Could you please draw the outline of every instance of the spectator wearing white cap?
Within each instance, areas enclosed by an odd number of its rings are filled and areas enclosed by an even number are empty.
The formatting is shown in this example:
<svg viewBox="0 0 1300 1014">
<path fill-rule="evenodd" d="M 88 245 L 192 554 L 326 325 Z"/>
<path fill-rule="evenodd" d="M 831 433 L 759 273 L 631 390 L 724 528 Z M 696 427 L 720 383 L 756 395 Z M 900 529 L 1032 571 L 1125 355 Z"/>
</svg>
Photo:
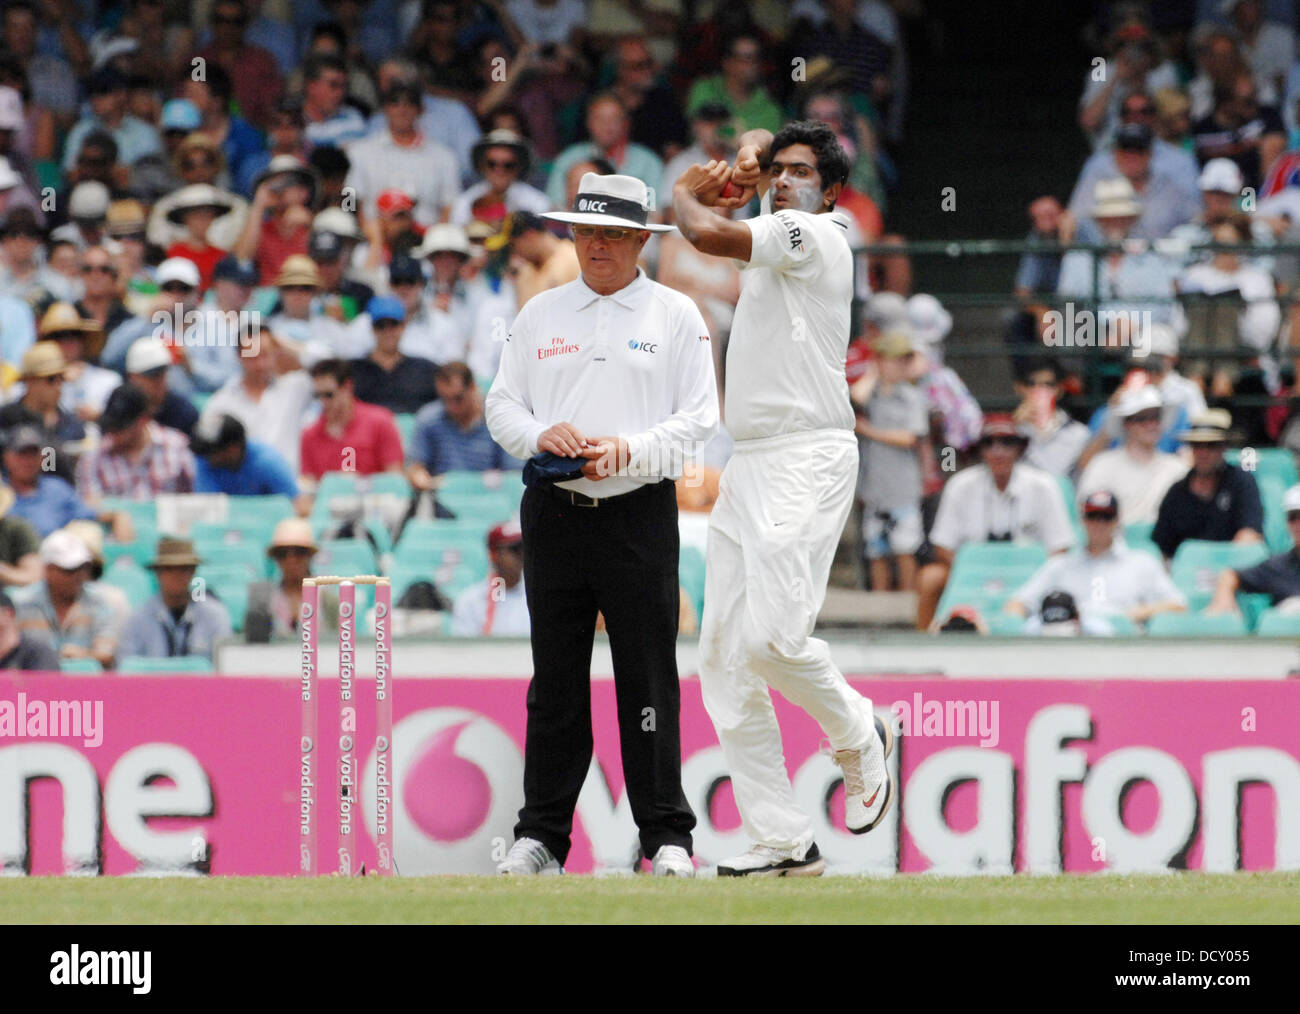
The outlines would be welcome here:
<svg viewBox="0 0 1300 1014">
<path fill-rule="evenodd" d="M 1149 311 L 1155 321 L 1167 322 L 1171 319 L 1175 277 L 1181 267 L 1177 261 L 1153 250 L 1126 252 L 1120 244 L 1137 236 L 1135 230 L 1143 205 L 1127 179 L 1119 177 L 1097 182 L 1089 210 L 1099 233 L 1086 238 L 1080 229 L 1079 241 L 1104 242 L 1114 245 L 1113 250 L 1099 254 L 1084 250 L 1072 250 L 1063 257 L 1058 285 L 1058 295 L 1070 299 L 1089 300 L 1097 296 L 1100 311 Z M 1196 214 L 1194 207 L 1181 221 L 1188 220 Z M 1098 269 L 1093 265 L 1098 256 L 1102 259 Z"/>
<path fill-rule="evenodd" d="M 85 542 L 64 528 L 46 537 L 40 545 L 39 566 L 43 566 L 43 578 L 15 596 L 19 628 L 23 634 L 43 639 L 64 659 L 93 658 L 106 668 L 110 668 L 115 659 L 120 632 L 120 617 L 113 603 L 90 578 L 94 558 Z"/>
<path fill-rule="evenodd" d="M 978 440 L 983 422 L 983 413 L 978 403 L 958 374 L 943 362 L 943 344 L 952 329 L 953 320 L 951 315 L 933 295 L 918 293 L 909 298 L 905 304 L 906 322 L 915 352 L 910 364 L 909 378 L 915 382 L 925 397 L 929 411 L 941 417 L 944 444 L 963 452 Z"/>
<path fill-rule="evenodd" d="M 438 365 L 465 359 L 471 336 L 475 310 L 460 273 L 472 254 L 463 226 L 441 223 L 427 230 L 420 245 L 413 249 L 405 270 L 396 269 L 407 258 L 397 258 L 390 267 L 390 282 L 394 295 L 407 305 L 407 319 L 401 350 L 403 354 L 424 359 Z M 421 273 L 418 287 L 411 280 L 410 264 L 418 266 L 421 260 L 427 262 L 428 285 L 424 283 L 425 273 Z"/>
<path fill-rule="evenodd" d="M 127 352 L 137 339 L 150 335 L 162 337 L 170 346 L 183 352 L 187 344 L 187 335 L 194 334 L 199 295 L 200 276 L 198 267 L 191 261 L 180 256 L 164 259 L 155 272 L 159 291 L 147 316 L 134 316 L 125 321 L 109 334 L 107 342 L 100 356 L 101 365 L 125 374 Z M 174 378 L 177 383 L 185 384 L 183 367 Z M 199 339 L 196 334 L 188 339 L 191 344 Z M 183 354 L 178 361 L 183 364 Z"/>
<path fill-rule="evenodd" d="M 1108 490 L 1098 490 L 1082 500 L 1081 513 L 1086 540 L 1085 544 L 1048 560 L 1006 602 L 1003 610 L 1013 615 L 1031 617 L 1025 632 L 1036 633 L 1045 618 L 1039 614 L 1039 604 L 1052 592 L 1064 592 L 1071 596 L 1079 609 L 1083 632 L 1105 636 L 1114 633 L 1108 618 L 1121 615 L 1138 625 L 1161 613 L 1186 611 L 1187 600 L 1155 557 L 1144 551 L 1128 548 L 1119 532 L 1119 502 Z"/>
<path fill-rule="evenodd" d="M 51 231 L 50 238 L 73 242 L 79 249 L 100 243 L 103 238 L 103 228 L 111 200 L 110 192 L 107 186 L 96 180 L 86 180 L 76 184 L 69 194 L 67 206 L 69 221 Z"/>
<path fill-rule="evenodd" d="M 1212 613 L 1227 613 L 1240 611 L 1235 595 L 1239 592 L 1251 594 L 1269 594 L 1273 606 L 1285 604 L 1286 609 L 1300 611 L 1300 484 L 1285 491 L 1282 507 L 1286 515 L 1288 529 L 1293 545 L 1291 549 L 1275 555 L 1252 567 L 1238 570 L 1227 570 L 1220 574 L 1214 596 L 1205 612 Z"/>
<path fill-rule="evenodd" d="M 179 431 L 187 437 L 191 436 L 198 419 L 198 412 L 189 400 L 168 388 L 168 374 L 174 362 L 171 349 L 160 337 L 146 336 L 135 341 L 128 352 L 126 362 L 126 380 L 141 389 L 146 395 L 150 415 L 159 425 Z"/>
<path fill-rule="evenodd" d="M 1084 498 L 1099 490 L 1109 490 L 1120 500 L 1121 524 L 1125 526 L 1137 522 L 1155 522 L 1160 504 L 1169 488 L 1187 472 L 1187 466 L 1179 457 L 1159 451 L 1162 402 L 1158 391 L 1150 384 L 1125 391 L 1116 405 L 1116 413 L 1122 421 L 1123 441 L 1119 447 L 1099 453 L 1085 467 L 1078 483 L 1079 497 Z"/>
<path fill-rule="evenodd" d="M 1169 325 L 1153 324 L 1148 337 L 1146 357 L 1134 360 L 1146 371 L 1150 383 L 1154 384 L 1160 392 L 1166 410 L 1164 420 L 1167 425 L 1173 417 L 1181 416 L 1190 419 L 1207 409 L 1204 394 L 1196 383 L 1182 374 L 1178 369 L 1179 343 L 1177 332 Z M 1165 446 L 1163 439 L 1161 449 L 1173 451 L 1175 446 Z"/>
<path fill-rule="evenodd" d="M 1194 248 L 1211 242 L 1214 228 L 1240 214 L 1245 185 L 1240 169 L 1231 159 L 1216 158 L 1208 161 L 1201 170 L 1198 181 L 1202 204 L 1201 212 L 1196 218 L 1175 228 L 1169 235 L 1170 240 L 1186 247 L 1188 262 L 1205 259 L 1209 253 Z M 1261 203 L 1260 216 L 1251 216 L 1251 237 L 1254 244 L 1268 246 L 1275 242 L 1275 232 L 1264 214 Z M 1266 270 L 1271 267 L 1271 258 L 1258 258 L 1258 265 Z"/>
</svg>

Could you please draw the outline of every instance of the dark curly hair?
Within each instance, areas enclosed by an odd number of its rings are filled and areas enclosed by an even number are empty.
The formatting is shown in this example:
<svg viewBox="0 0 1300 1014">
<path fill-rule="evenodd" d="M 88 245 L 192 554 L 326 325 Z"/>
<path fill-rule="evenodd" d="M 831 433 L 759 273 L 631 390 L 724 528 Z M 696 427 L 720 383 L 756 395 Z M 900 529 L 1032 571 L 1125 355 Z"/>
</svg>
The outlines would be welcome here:
<svg viewBox="0 0 1300 1014">
<path fill-rule="evenodd" d="M 813 151 L 823 190 L 834 184 L 847 182 L 851 163 L 832 129 L 824 123 L 805 120 L 788 123 L 776 133 L 768 150 L 766 162 L 769 166 L 776 153 L 789 146 L 799 144 L 807 145 Z"/>
</svg>

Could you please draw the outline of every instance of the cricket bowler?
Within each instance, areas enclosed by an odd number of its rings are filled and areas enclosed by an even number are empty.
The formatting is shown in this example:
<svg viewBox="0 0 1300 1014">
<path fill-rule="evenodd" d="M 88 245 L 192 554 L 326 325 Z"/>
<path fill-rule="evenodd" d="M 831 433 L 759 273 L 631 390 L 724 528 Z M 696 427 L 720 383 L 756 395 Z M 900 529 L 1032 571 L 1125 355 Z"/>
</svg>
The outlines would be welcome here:
<svg viewBox="0 0 1300 1014">
<path fill-rule="evenodd" d="M 689 168 L 674 185 L 673 204 L 678 229 L 699 251 L 744 262 L 743 281 L 727 351 L 724 418 L 736 447 L 721 476 L 719 497 L 710 517 L 700 667 L 703 698 L 724 751 L 743 825 L 754 844 L 746 853 L 718 864 L 719 876 L 817 876 L 826 866 L 813 839 L 812 820 L 795 803 L 769 688 L 806 710 L 821 726 L 844 773 L 846 824 L 855 834 L 870 831 L 884 818 L 897 791 L 885 763 L 893 744 L 892 730 L 873 714 L 871 702 L 852 689 L 831 659 L 827 643 L 811 635 L 824 598 L 832 559 L 852 505 L 858 473 L 858 448 L 845 373 L 853 289 L 853 259 L 847 239 L 847 219 L 834 205 L 848 175 L 849 160 L 829 127 L 814 122 L 794 122 L 777 132 L 751 131 L 742 136 L 734 167 L 718 160 Z M 746 204 L 757 192 L 769 213 L 734 222 L 711 209 Z"/>
</svg>

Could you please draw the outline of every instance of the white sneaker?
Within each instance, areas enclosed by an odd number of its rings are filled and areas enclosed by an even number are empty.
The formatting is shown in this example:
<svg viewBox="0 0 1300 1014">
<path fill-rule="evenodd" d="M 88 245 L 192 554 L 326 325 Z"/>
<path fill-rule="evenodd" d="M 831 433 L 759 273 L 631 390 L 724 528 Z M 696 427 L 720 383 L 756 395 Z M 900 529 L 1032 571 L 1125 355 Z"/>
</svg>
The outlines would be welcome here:
<svg viewBox="0 0 1300 1014">
<path fill-rule="evenodd" d="M 746 853 L 718 864 L 717 871 L 718 876 L 756 876 L 769 877 L 820 876 L 824 872 L 825 864 L 815 843 L 812 843 L 803 859 L 797 861 L 793 856 L 793 851 L 760 844 L 753 845 Z"/>
<path fill-rule="evenodd" d="M 893 747 L 893 734 L 887 723 L 874 716 L 874 730 L 869 742 L 860 749 L 838 750 L 832 754 L 833 761 L 843 769 L 845 789 L 845 822 L 848 830 L 856 834 L 866 834 L 880 823 L 888 811 L 895 793 L 894 780 L 885 762 Z"/>
<path fill-rule="evenodd" d="M 673 845 L 664 845 L 655 854 L 652 861 L 652 871 L 654 876 L 669 877 L 693 877 L 695 873 L 694 865 L 691 858 L 684 847 Z"/>
<path fill-rule="evenodd" d="M 545 845 L 533 838 L 523 837 L 514 842 L 504 860 L 497 867 L 497 875 L 560 875 L 564 872 L 560 864 Z"/>
</svg>

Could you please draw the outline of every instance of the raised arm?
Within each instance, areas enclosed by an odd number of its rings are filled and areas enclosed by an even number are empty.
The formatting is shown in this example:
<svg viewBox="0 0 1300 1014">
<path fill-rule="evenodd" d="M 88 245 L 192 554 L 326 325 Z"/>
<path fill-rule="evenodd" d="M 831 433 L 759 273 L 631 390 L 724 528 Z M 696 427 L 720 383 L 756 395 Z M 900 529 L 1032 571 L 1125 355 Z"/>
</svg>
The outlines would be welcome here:
<svg viewBox="0 0 1300 1014">
<path fill-rule="evenodd" d="M 673 206 L 676 225 L 684 238 L 701 252 L 748 261 L 752 250 L 751 231 L 745 224 L 721 217 L 712 210 L 714 206 L 735 207 L 753 197 L 753 190 L 748 190 L 748 197 L 721 197 L 721 192 L 731 181 L 733 170 L 726 162 L 712 160 L 706 166 L 696 165 L 689 167 L 676 182 L 673 193 Z"/>
</svg>

